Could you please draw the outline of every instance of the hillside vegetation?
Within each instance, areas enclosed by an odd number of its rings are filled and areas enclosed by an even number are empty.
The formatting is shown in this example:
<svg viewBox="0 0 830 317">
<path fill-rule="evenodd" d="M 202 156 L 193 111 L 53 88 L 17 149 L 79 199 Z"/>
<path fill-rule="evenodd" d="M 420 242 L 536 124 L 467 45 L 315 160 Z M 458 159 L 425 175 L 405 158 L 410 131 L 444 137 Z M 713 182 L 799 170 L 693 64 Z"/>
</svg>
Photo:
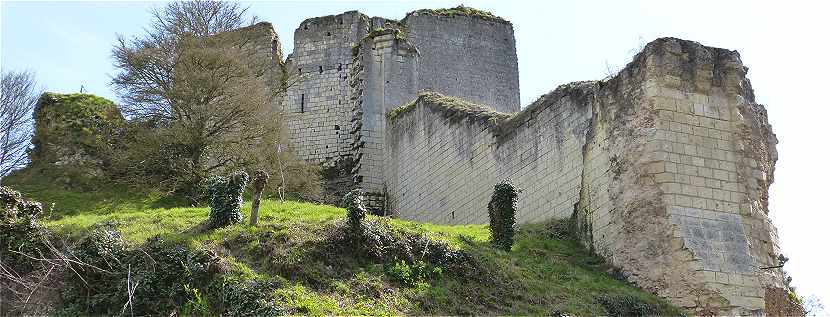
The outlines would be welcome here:
<svg viewBox="0 0 830 317">
<path fill-rule="evenodd" d="M 40 222 L 52 233 L 51 240 L 70 244 L 79 259 L 87 259 L 108 271 L 86 270 L 86 285 L 78 282 L 76 273 L 67 272 L 57 284 L 64 288 L 53 293 L 51 312 L 70 314 L 119 314 L 129 307 L 135 314 L 234 315 L 300 314 L 322 315 L 457 314 L 607 315 L 682 314 L 679 310 L 656 297 L 609 275 L 609 268 L 570 238 L 567 222 L 549 222 L 518 227 L 513 248 L 508 253 L 491 247 L 487 225 L 445 226 L 369 216 L 365 222 L 371 241 L 352 244 L 343 234 L 345 210 L 332 206 L 290 201 L 265 200 L 261 206 L 259 226 L 239 224 L 213 230 L 202 228 L 210 209 L 206 207 L 175 207 L 176 202 L 126 188 L 111 187 L 92 192 L 77 192 L 53 187 L 47 182 L 9 178 L 8 183 L 27 197 L 55 207 Z M 129 297 L 126 285 L 133 285 L 133 295 Z M 243 208 L 247 220 L 250 204 Z M 98 257 L 83 256 L 92 250 Z"/>
</svg>

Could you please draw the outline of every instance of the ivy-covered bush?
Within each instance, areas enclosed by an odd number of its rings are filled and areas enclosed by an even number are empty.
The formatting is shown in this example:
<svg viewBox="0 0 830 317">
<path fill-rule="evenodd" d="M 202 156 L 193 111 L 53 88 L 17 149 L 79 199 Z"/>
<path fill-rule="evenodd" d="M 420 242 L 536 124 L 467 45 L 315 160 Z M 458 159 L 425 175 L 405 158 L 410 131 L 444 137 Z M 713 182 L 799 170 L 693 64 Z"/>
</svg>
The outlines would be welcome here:
<svg viewBox="0 0 830 317">
<path fill-rule="evenodd" d="M 488 206 L 492 244 L 498 248 L 508 251 L 511 249 L 513 242 L 515 219 L 518 197 L 521 190 L 516 187 L 508 180 L 504 180 L 494 185 L 494 192 Z"/>
<path fill-rule="evenodd" d="M 18 273 L 26 273 L 35 269 L 37 262 L 26 256 L 41 257 L 46 250 L 47 232 L 36 220 L 43 210 L 41 204 L 24 198 L 21 193 L 8 187 L 0 186 L 0 233 L 0 257 L 5 265 L 9 265 Z"/>
<path fill-rule="evenodd" d="M 244 280 L 230 274 L 216 279 L 209 285 L 208 291 L 213 297 L 214 312 L 223 316 L 272 316 L 283 315 L 273 301 L 269 300 L 268 295 L 272 293 L 274 289 L 279 288 L 272 282 L 267 282 L 252 280 Z"/>
<path fill-rule="evenodd" d="M 359 228 L 362 236 L 355 237 L 352 228 L 347 224 L 329 232 L 330 236 L 326 239 L 330 248 L 323 254 L 346 254 L 373 262 L 391 265 L 402 262 L 409 266 L 419 266 L 419 262 L 423 262 L 430 271 L 434 270 L 462 276 L 472 276 L 476 270 L 477 264 L 471 255 L 463 250 L 452 247 L 444 241 L 432 239 L 426 235 L 407 230 L 396 228 L 383 219 L 373 219 L 360 221 Z"/>
<path fill-rule="evenodd" d="M 153 238 L 143 245 L 134 249 L 128 249 L 120 234 L 111 228 L 103 227 L 92 230 L 70 253 L 80 262 L 73 265 L 73 273 L 69 275 L 62 293 L 64 311 L 67 315 L 88 314 L 120 314 L 126 303 L 131 302 L 131 306 L 125 308 L 134 315 L 167 315 L 186 304 L 192 298 L 194 289 L 207 289 L 213 278 L 219 271 L 219 258 L 214 252 L 203 249 L 190 249 L 184 246 L 167 243 L 159 238 Z M 127 285 L 131 286 L 131 298 L 127 291 Z"/>
<path fill-rule="evenodd" d="M 364 197 L 362 191 L 358 189 L 355 189 L 346 194 L 343 199 L 343 205 L 347 212 L 347 224 L 349 232 L 353 237 L 361 237 L 365 235 L 361 224 L 367 213 L 367 210 L 364 204 Z"/>
<path fill-rule="evenodd" d="M 222 176 L 214 176 L 208 180 L 208 191 L 211 207 L 208 224 L 212 228 L 217 228 L 241 222 L 243 218 L 241 211 L 243 200 L 242 194 L 248 182 L 249 178 L 248 174 L 243 171 L 238 171 L 233 173 L 226 177 Z"/>
<path fill-rule="evenodd" d="M 127 256 L 127 246 L 121 234 L 109 225 L 96 226 L 72 251 L 73 255 L 82 262 L 99 269 L 106 270 L 119 269 L 123 263 L 120 262 Z"/>
</svg>

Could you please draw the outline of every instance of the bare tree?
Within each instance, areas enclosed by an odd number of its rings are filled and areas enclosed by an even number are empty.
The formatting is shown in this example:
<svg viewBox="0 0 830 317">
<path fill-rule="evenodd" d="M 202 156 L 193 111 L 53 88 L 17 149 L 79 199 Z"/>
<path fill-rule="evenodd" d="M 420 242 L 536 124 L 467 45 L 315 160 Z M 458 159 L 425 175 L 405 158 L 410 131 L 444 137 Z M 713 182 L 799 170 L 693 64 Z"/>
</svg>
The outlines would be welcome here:
<svg viewBox="0 0 830 317">
<path fill-rule="evenodd" d="M 171 165 L 171 171 L 176 172 L 174 186 L 187 191 L 211 174 L 219 173 L 231 167 L 235 169 L 252 164 L 256 151 L 272 146 L 273 140 L 281 137 L 281 119 L 274 106 L 275 94 L 269 87 L 268 82 L 273 61 L 253 59 L 256 45 L 249 45 L 254 35 L 236 30 L 243 25 L 246 9 L 234 3 L 213 1 L 172 2 L 162 10 L 153 10 L 154 22 L 144 36 L 127 40 L 121 36 L 113 50 L 115 65 L 119 70 L 112 83 L 123 101 L 122 109 L 129 118 L 154 122 L 157 137 L 161 139 Z"/>
<path fill-rule="evenodd" d="M 0 180 L 13 170 L 24 167 L 28 160 L 26 152 L 29 146 L 33 129 L 33 118 L 32 114 L 40 93 L 32 73 L 28 71 L 14 72 L 3 71 L 2 76 L 0 94 L 0 133 Z"/>
<path fill-rule="evenodd" d="M 153 22 L 143 37 L 136 37 L 129 41 L 121 35 L 113 49 L 114 66 L 121 71 L 113 79 L 113 84 L 118 94 L 125 103 L 122 107 L 128 117 L 156 119 L 177 119 L 173 105 L 177 100 L 171 100 L 175 67 L 179 63 L 180 47 L 183 38 L 205 38 L 218 34 L 235 30 L 243 26 L 248 8 L 231 2 L 197 0 L 168 3 L 163 9 L 152 9 Z M 256 22 L 256 17 L 251 17 L 251 23 Z"/>
</svg>

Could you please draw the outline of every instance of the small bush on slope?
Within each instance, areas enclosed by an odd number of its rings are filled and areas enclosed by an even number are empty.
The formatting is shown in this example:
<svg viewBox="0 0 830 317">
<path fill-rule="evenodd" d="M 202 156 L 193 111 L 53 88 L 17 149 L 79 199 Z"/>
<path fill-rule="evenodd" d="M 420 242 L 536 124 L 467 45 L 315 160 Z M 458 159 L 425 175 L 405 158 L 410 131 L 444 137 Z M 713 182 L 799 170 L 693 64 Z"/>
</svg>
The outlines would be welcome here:
<svg viewBox="0 0 830 317">
<path fill-rule="evenodd" d="M 248 174 L 243 171 L 238 171 L 226 177 L 222 176 L 214 176 L 208 180 L 208 192 L 210 199 L 211 210 L 208 223 L 211 228 L 217 228 L 241 222 L 243 218 L 241 211 L 243 200 L 242 195 L 248 182 L 249 178 Z"/>
<path fill-rule="evenodd" d="M 216 254 L 211 251 L 202 249 L 190 249 L 180 245 L 166 243 L 161 239 L 155 238 L 136 248 L 127 248 L 119 233 L 109 228 L 96 228 L 71 251 L 80 261 L 90 265 L 77 268 L 79 275 L 69 275 L 67 285 L 63 292 L 64 309 L 67 313 L 96 314 L 120 314 L 125 310 L 135 315 L 165 315 L 186 303 L 191 295 L 184 286 L 206 289 L 219 270 L 219 260 Z"/>
<path fill-rule="evenodd" d="M 42 212 L 42 207 L 40 203 L 25 199 L 20 193 L 8 187 L 0 186 L 0 264 L 13 267 L 22 275 L 35 269 L 38 263 L 29 258 L 29 256 L 40 257 L 46 252 L 45 242 L 48 237 L 46 231 L 38 222 L 38 218 Z"/>
<path fill-rule="evenodd" d="M 492 243 L 498 248 L 509 251 L 513 245 L 513 241 L 517 200 L 521 189 L 517 188 L 508 180 L 503 180 L 495 185 L 491 199 L 487 206 L 489 215 Z"/>
</svg>

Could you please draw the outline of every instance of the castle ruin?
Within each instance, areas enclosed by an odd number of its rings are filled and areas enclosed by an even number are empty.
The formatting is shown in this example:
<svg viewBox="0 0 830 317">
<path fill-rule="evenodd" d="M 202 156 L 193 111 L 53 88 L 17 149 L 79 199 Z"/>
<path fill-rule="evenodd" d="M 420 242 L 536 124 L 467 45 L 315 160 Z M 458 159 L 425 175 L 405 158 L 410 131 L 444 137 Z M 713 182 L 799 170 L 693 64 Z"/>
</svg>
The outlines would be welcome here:
<svg viewBox="0 0 830 317">
<path fill-rule="evenodd" d="M 627 279 L 697 314 L 764 315 L 766 303 L 784 287 L 780 270 L 765 268 L 777 266 L 779 251 L 776 230 L 767 215 L 768 189 L 773 179 L 777 140 L 770 129 L 763 106 L 757 104 L 738 53 L 676 38 L 660 38 L 648 44 L 624 69 L 610 79 L 564 84 L 520 111 L 517 59 L 512 24 L 488 13 L 464 8 L 453 10 L 418 10 L 399 21 L 367 16 L 355 11 L 305 20 L 294 33 L 294 51 L 281 63 L 282 78 L 293 78 L 281 103 L 293 146 L 302 158 L 339 171 L 334 181 L 342 191 L 359 188 L 370 194 L 370 204 L 376 211 L 406 219 L 445 224 L 475 224 L 488 222 L 486 205 L 496 182 L 507 177 L 524 190 L 520 197 L 517 221 L 524 223 L 571 217 L 579 225 L 583 242 L 623 272 Z M 271 58 L 282 62 L 277 35 L 271 30 L 262 46 L 271 50 Z"/>
</svg>

